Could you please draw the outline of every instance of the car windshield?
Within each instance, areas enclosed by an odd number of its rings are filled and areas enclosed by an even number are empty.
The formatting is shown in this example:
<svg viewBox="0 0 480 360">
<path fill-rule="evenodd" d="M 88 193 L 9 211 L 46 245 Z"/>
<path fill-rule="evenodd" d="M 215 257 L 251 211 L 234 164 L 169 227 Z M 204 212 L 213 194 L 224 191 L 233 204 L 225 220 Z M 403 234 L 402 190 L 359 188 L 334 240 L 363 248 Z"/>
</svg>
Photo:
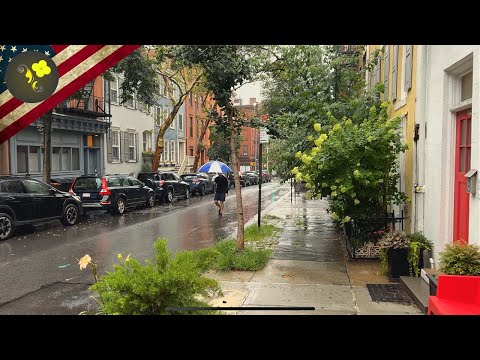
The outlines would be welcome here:
<svg viewBox="0 0 480 360">
<path fill-rule="evenodd" d="M 80 178 L 75 182 L 74 189 L 77 190 L 87 190 L 100 189 L 102 184 L 101 183 L 101 179 L 99 178 Z"/>
</svg>

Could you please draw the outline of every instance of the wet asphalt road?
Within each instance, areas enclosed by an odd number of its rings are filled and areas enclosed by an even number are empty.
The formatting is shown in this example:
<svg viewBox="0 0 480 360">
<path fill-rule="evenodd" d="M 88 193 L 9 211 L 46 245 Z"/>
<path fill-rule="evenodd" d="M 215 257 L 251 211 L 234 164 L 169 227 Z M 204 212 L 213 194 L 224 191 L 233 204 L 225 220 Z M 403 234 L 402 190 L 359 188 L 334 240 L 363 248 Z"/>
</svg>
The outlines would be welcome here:
<svg viewBox="0 0 480 360">
<path fill-rule="evenodd" d="M 63 227 L 58 220 L 38 226 L 33 229 L 19 229 L 16 236 L 8 240 L 0 242 L 0 305 L 17 299 L 55 282 L 64 282 L 86 284 L 92 283 L 92 275 L 90 269 L 80 272 L 77 259 L 88 253 L 98 264 L 99 275 L 112 269 L 112 264 L 117 263 L 117 254 L 129 254 L 139 261 L 153 256 L 153 244 L 158 237 L 167 238 L 170 251 L 189 250 L 210 246 L 222 237 L 229 237 L 236 229 L 237 221 L 235 192 L 233 188 L 226 199 L 224 215 L 218 216 L 218 209 L 213 203 L 213 195 L 195 196 L 188 200 L 179 200 L 169 204 L 157 204 L 154 208 L 132 210 L 121 216 L 114 216 L 98 211 L 90 213 L 74 227 Z M 258 186 L 242 188 L 245 223 L 257 215 Z M 262 185 L 262 208 L 264 209 L 287 191 L 284 186 L 281 190 L 278 183 L 273 182 Z"/>
</svg>

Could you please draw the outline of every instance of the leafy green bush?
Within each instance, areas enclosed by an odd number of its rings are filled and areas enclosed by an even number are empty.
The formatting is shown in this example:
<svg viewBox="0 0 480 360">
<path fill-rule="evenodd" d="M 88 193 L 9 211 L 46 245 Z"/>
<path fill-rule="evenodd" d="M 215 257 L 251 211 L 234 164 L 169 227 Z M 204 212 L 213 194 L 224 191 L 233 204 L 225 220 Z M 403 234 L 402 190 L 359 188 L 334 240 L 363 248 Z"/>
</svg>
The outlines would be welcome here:
<svg viewBox="0 0 480 360">
<path fill-rule="evenodd" d="M 144 265 L 129 257 L 125 259 L 119 254 L 120 264 L 114 265 L 114 270 L 101 277 L 98 282 L 91 286 L 91 290 L 99 293 L 103 314 L 142 315 L 175 314 L 210 313 L 207 311 L 184 310 L 178 311 L 166 311 L 165 307 L 198 307 L 209 306 L 207 303 L 198 299 L 199 295 L 207 297 L 220 290 L 217 281 L 202 276 L 200 267 L 196 256 L 191 252 L 187 251 L 178 253 L 173 259 L 169 252 L 166 239 L 160 239 L 155 242 L 156 253 L 154 262 L 146 260 Z"/>
<path fill-rule="evenodd" d="M 408 255 L 409 269 L 411 276 L 419 276 L 420 270 L 418 264 L 421 254 L 421 250 L 431 250 L 433 245 L 431 241 L 426 238 L 422 232 L 414 232 L 416 233 L 409 234 L 408 237 L 410 239 L 410 243 Z"/>
<path fill-rule="evenodd" d="M 141 168 L 141 172 L 148 172 L 152 171 L 152 168 L 150 163 L 143 163 Z"/>
<path fill-rule="evenodd" d="M 480 248 L 476 245 L 459 243 L 458 241 L 453 244 L 447 244 L 445 250 L 440 253 L 440 270 L 444 273 L 450 275 L 469 275 L 476 276 L 480 275 Z"/>
<path fill-rule="evenodd" d="M 223 271 L 232 270 L 239 270 L 254 271 L 259 270 L 265 267 L 269 259 L 272 250 L 264 249 L 257 249 L 255 250 L 247 247 L 243 250 L 239 251 L 236 250 L 234 240 L 222 240 L 212 247 L 192 252 L 197 264 L 197 268 L 203 271 L 210 269 L 223 270 Z"/>
<path fill-rule="evenodd" d="M 244 233 L 244 239 L 246 242 L 251 241 L 258 241 L 275 236 L 280 229 L 274 225 L 263 223 L 261 227 L 258 227 L 257 223 L 255 223 L 245 228 Z"/>
</svg>

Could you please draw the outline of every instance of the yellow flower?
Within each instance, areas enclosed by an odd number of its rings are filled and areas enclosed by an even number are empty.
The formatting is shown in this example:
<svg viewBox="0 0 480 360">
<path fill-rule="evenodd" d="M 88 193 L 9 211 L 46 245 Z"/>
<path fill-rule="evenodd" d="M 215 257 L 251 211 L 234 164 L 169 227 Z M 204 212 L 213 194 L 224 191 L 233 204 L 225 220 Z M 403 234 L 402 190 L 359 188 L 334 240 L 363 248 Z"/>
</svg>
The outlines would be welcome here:
<svg viewBox="0 0 480 360">
<path fill-rule="evenodd" d="M 340 189 L 341 192 L 344 193 L 348 190 L 347 189 L 345 186 L 342 186 Z"/>
<path fill-rule="evenodd" d="M 358 199 L 355 199 L 354 202 L 357 206 L 360 202 Z"/>
<path fill-rule="evenodd" d="M 331 194 L 332 197 L 336 197 L 337 195 L 336 191 L 332 191 Z"/>
<path fill-rule="evenodd" d="M 326 188 L 327 186 L 328 188 L 328 184 L 324 182 L 322 183 L 322 187 Z"/>
<path fill-rule="evenodd" d="M 86 269 L 86 268 L 91 261 L 91 257 L 87 254 L 79 260 L 80 270 Z"/>
<path fill-rule="evenodd" d="M 350 119 L 349 119 L 345 121 L 345 124 L 348 125 L 352 124 L 352 120 Z"/>
<path fill-rule="evenodd" d="M 360 176 L 360 172 L 357 170 L 356 169 L 353 173 L 355 177 L 356 177 Z"/>
<path fill-rule="evenodd" d="M 337 186 L 336 185 L 332 185 L 331 187 L 330 185 L 330 188 L 332 191 L 337 189 Z"/>
<path fill-rule="evenodd" d="M 314 137 L 311 135 L 310 135 L 306 138 L 308 139 L 306 140 L 313 141 Z"/>
<path fill-rule="evenodd" d="M 320 148 L 318 147 L 314 147 L 313 149 L 312 147 L 311 154 L 312 155 L 314 156 L 320 152 Z"/>
<path fill-rule="evenodd" d="M 300 151 L 299 151 L 295 153 L 295 157 L 300 158 L 302 156 L 302 152 Z"/>
<path fill-rule="evenodd" d="M 51 73 L 51 69 L 47 64 L 45 60 L 41 60 L 37 63 L 34 63 L 32 66 L 33 71 L 35 71 L 37 76 L 40 77 L 42 77 Z"/>
<path fill-rule="evenodd" d="M 349 222 L 351 219 L 351 217 L 349 216 L 345 216 L 343 220 L 344 223 Z"/>
<path fill-rule="evenodd" d="M 328 138 L 327 134 L 321 134 L 319 138 L 323 141 L 324 141 Z"/>
<path fill-rule="evenodd" d="M 299 171 L 298 167 L 294 167 L 291 171 L 292 174 L 296 175 Z"/>
<path fill-rule="evenodd" d="M 321 130 L 321 124 L 317 123 L 315 123 L 314 126 L 315 131 L 320 132 Z"/>
<path fill-rule="evenodd" d="M 117 256 L 118 259 L 121 260 L 122 260 L 123 256 L 122 258 L 122 254 L 119 253 Z"/>
<path fill-rule="evenodd" d="M 337 131 L 337 130 L 341 129 L 341 125 L 337 123 L 337 125 L 336 123 L 333 127 L 333 131 Z"/>
</svg>

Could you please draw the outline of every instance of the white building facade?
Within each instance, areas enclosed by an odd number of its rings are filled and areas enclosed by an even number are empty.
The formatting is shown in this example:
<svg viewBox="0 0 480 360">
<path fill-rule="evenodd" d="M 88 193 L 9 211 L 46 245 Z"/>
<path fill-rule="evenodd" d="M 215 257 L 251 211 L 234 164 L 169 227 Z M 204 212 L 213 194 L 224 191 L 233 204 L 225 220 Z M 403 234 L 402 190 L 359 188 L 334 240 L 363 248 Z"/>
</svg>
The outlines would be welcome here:
<svg viewBox="0 0 480 360">
<path fill-rule="evenodd" d="M 470 181 L 479 176 L 474 171 L 480 169 L 479 142 L 480 137 L 479 114 L 480 89 L 479 85 L 480 45 L 424 45 L 418 47 L 417 57 L 418 69 L 417 75 L 416 122 L 418 136 L 414 161 L 414 179 L 418 179 L 415 188 L 415 228 L 419 231 L 423 231 L 426 237 L 434 242 L 434 259 L 438 262 L 438 253 L 444 250 L 446 244 L 459 240 L 470 244 L 480 244 L 480 181 Z"/>
<path fill-rule="evenodd" d="M 120 97 L 121 89 L 121 78 L 116 77 L 116 81 L 110 82 L 110 86 L 105 86 L 105 89 L 110 89 L 111 113 L 111 126 L 106 136 L 106 147 L 105 174 L 131 174 L 136 175 L 141 171 L 143 162 L 142 153 L 154 151 L 153 139 L 154 117 L 152 111 L 149 111 L 148 106 L 140 101 L 137 101 L 136 96 L 122 105 Z"/>
</svg>

